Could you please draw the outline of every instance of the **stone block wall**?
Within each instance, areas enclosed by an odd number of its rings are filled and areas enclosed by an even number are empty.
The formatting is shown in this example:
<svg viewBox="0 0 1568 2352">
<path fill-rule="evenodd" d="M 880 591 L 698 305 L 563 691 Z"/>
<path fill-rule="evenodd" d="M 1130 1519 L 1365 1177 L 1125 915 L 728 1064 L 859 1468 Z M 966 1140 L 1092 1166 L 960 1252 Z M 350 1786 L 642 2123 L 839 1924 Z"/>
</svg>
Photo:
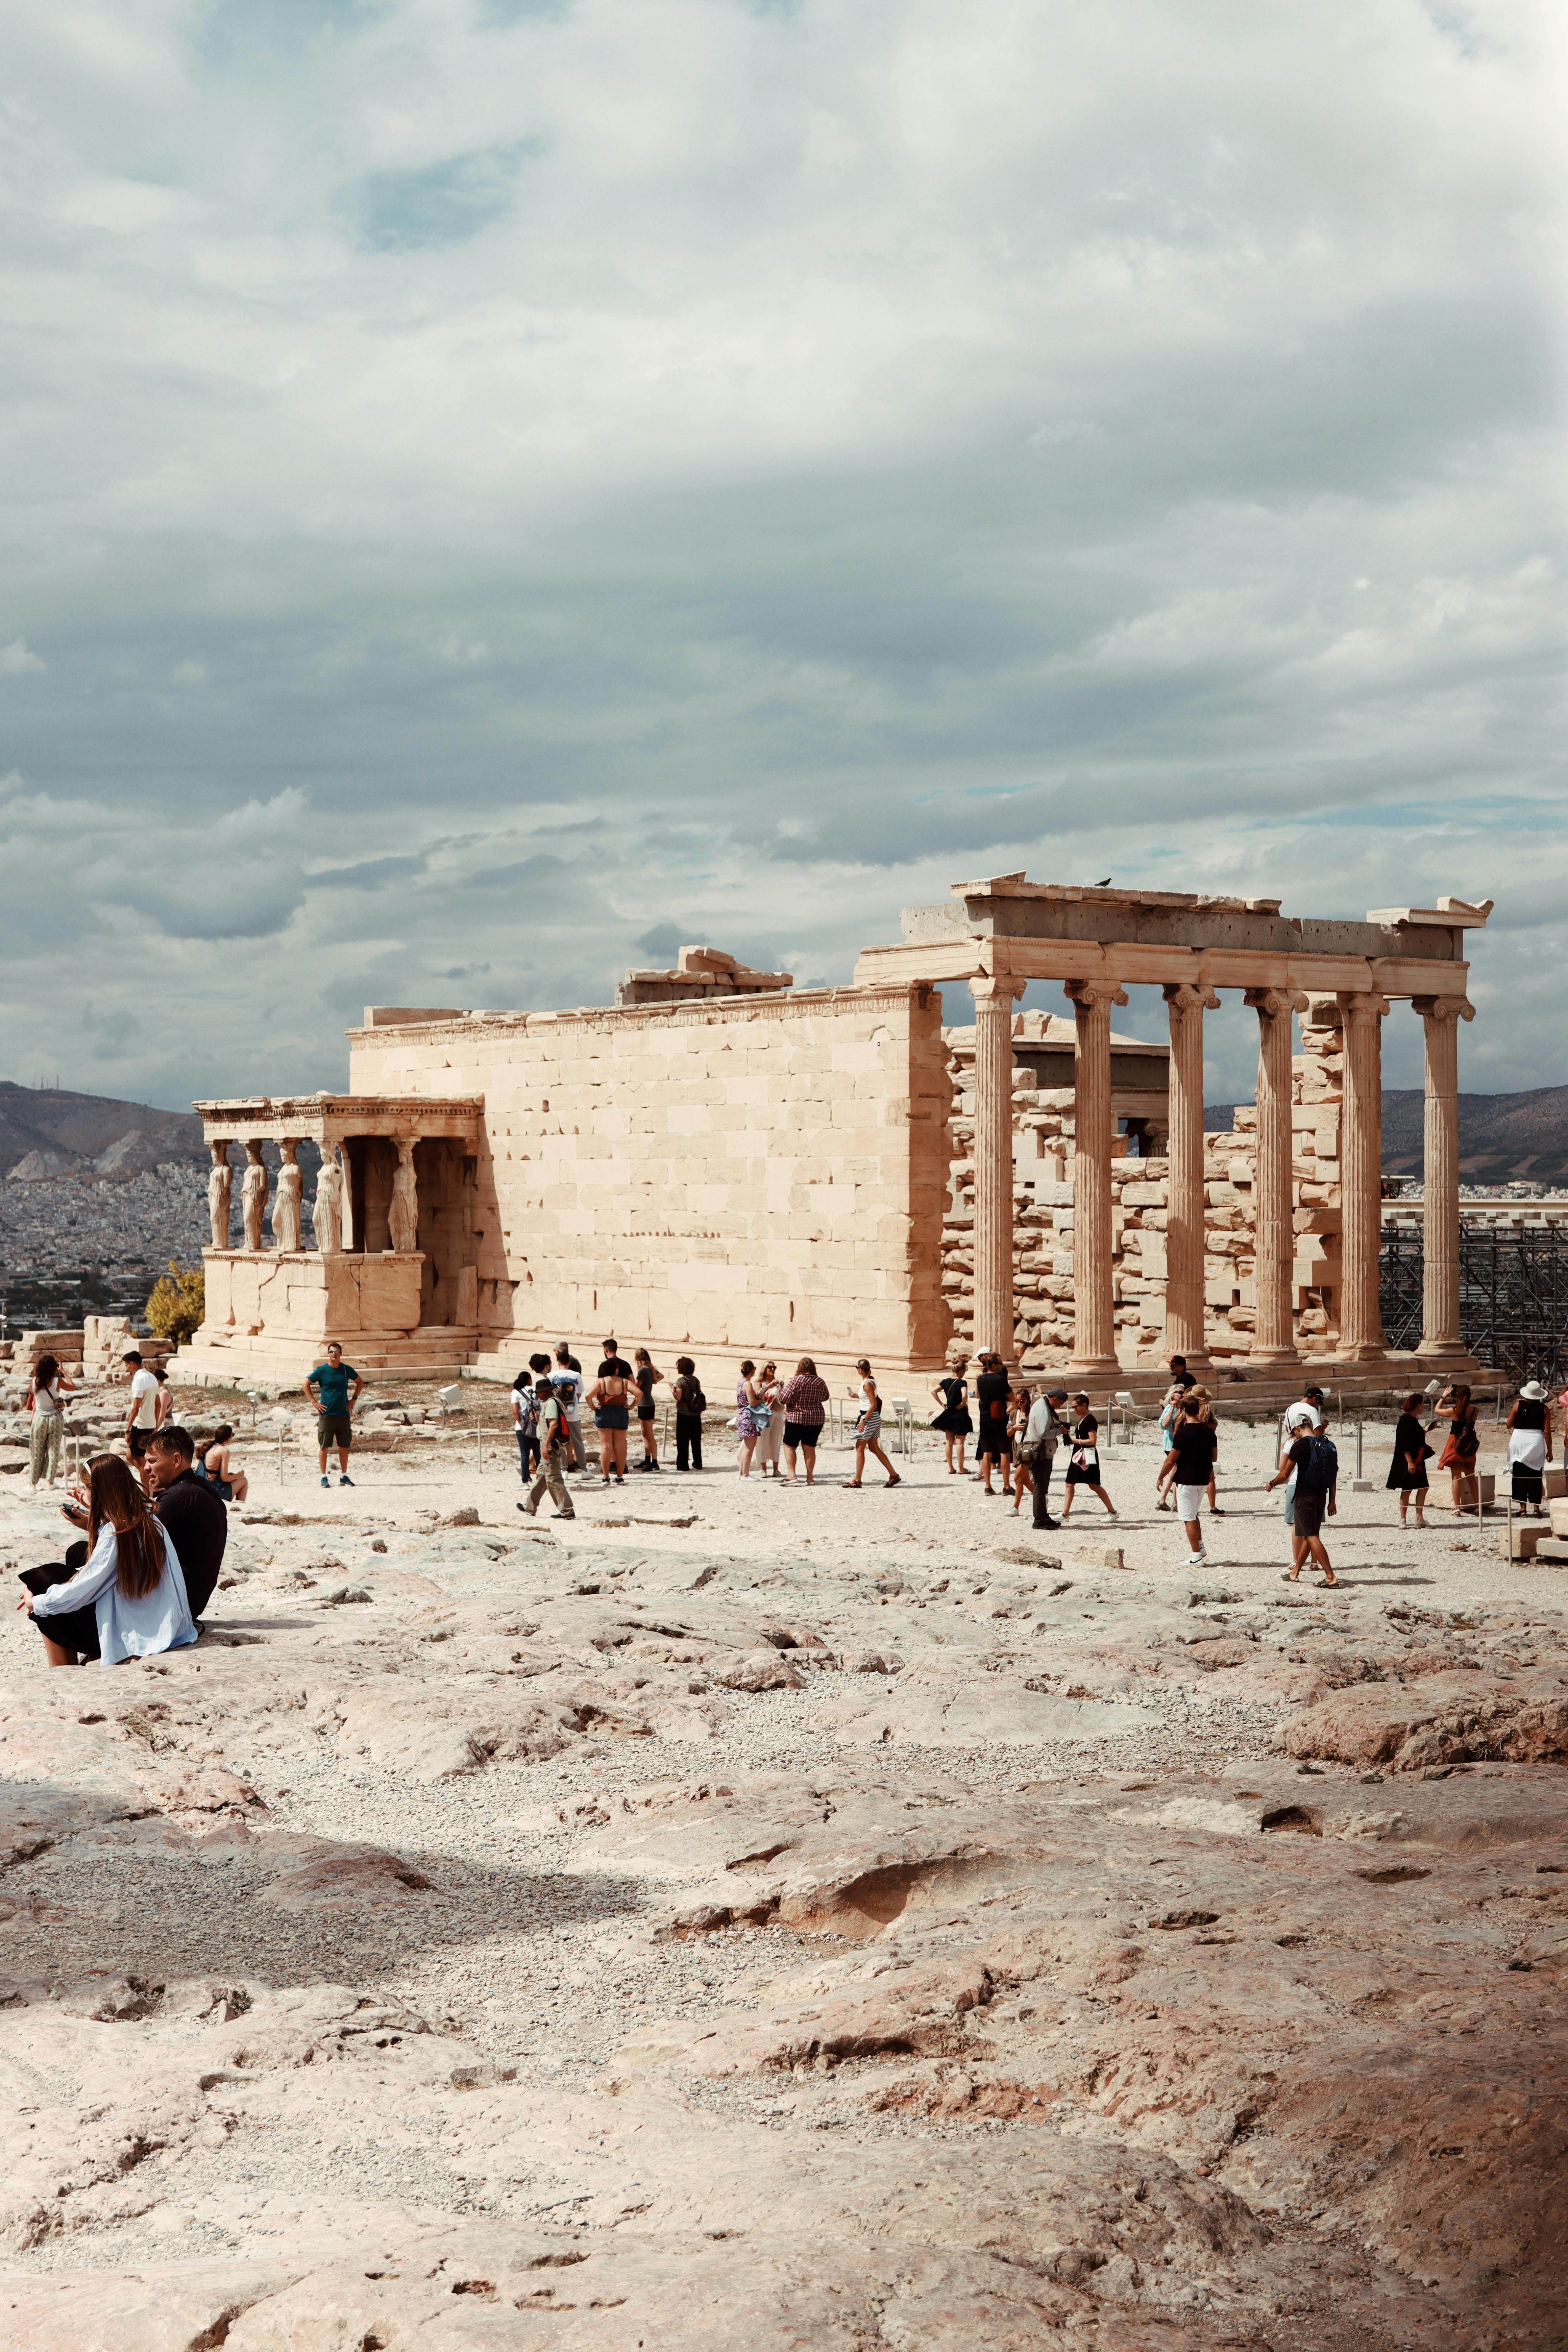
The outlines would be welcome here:
<svg viewBox="0 0 1568 2352">
<path fill-rule="evenodd" d="M 1074 1104 L 1072 1088 L 1036 1089 L 1020 1070 L 1015 1081 L 1015 1254 L 1018 1344 L 1026 1366 L 1065 1361 L 1072 1347 L 1074 1296 L 1072 1255 Z M 1341 1228 L 1339 1135 L 1342 1065 L 1339 1031 L 1308 1031 L 1293 1065 L 1293 1194 L 1296 1239 L 1294 1321 L 1298 1344 L 1305 1353 L 1328 1353 L 1336 1342 Z M 1244 1106 L 1234 1130 L 1205 1135 L 1205 1337 L 1217 1360 L 1247 1353 L 1254 1330 L 1256 1113 Z M 1165 1159 L 1115 1159 L 1112 1163 L 1113 1267 L 1119 1353 L 1152 1364 L 1160 1359 L 1164 1313 L 1169 1163 Z M 951 1065 L 955 1085 L 949 1198 L 942 1233 L 942 1289 L 952 1320 L 953 1344 L 973 1345 L 973 1097 L 959 1090 L 973 1064 L 953 1053 Z"/>
<path fill-rule="evenodd" d="M 425 1028 L 376 1025 L 351 1035 L 351 1091 L 366 1094 L 483 1095 L 487 1110 L 472 1211 L 480 1354 L 513 1347 L 512 1336 L 619 1335 L 660 1350 L 839 1359 L 864 1351 L 890 1373 L 941 1361 L 949 1335 L 938 1244 L 948 1187 L 952 1085 L 936 990 L 901 986 L 552 1013 L 477 1015 Z"/>
</svg>

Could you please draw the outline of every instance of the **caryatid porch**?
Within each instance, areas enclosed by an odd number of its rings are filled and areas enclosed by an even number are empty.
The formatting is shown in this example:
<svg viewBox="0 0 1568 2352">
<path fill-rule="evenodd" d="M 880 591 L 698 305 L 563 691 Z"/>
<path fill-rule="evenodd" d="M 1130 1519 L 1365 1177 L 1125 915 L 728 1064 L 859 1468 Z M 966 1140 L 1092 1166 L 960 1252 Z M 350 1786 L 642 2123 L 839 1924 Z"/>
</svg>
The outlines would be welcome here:
<svg viewBox="0 0 1568 2352">
<path fill-rule="evenodd" d="M 1343 1034 L 1342 1237 L 1338 1362 L 1370 1366 L 1386 1358 L 1378 1298 L 1381 1228 L 1381 1029 L 1394 1001 L 1408 1000 L 1424 1017 L 1426 1055 L 1425 1312 L 1421 1355 L 1458 1366 L 1457 1021 L 1469 1018 L 1465 931 L 1483 925 L 1491 908 L 1444 897 L 1435 908 L 1373 909 L 1363 923 L 1283 918 L 1279 901 L 1032 884 L 1016 875 L 952 886 L 951 902 L 904 910 L 902 944 L 862 951 L 856 982 L 967 982 L 974 1001 L 974 1328 L 976 1342 L 1012 1355 L 1015 1339 L 1012 1010 L 1030 979 L 1060 982 L 1075 1016 L 1073 1207 L 1074 1377 L 1102 1385 L 1124 1370 L 1116 1353 L 1112 1265 L 1110 1012 L 1132 983 L 1162 986 L 1170 1018 L 1169 1192 L 1164 1355 L 1182 1352 L 1194 1370 L 1205 1370 L 1203 1017 L 1225 987 L 1239 990 L 1258 1016 L 1256 1325 L 1251 1354 L 1260 1370 L 1288 1370 L 1299 1362 L 1292 1321 L 1298 1180 L 1292 1151 L 1291 1019 Z"/>
<path fill-rule="evenodd" d="M 483 1100 L 319 1095 L 304 1097 L 259 1097 L 197 1103 L 213 1163 L 207 1192 L 214 1245 L 204 1251 L 207 1310 L 190 1349 L 196 1364 L 270 1372 L 338 1338 L 362 1364 L 447 1367 L 468 1360 L 478 1342 L 477 1174 L 483 1131 Z M 310 1216 L 315 1246 L 306 1246 L 300 1142 L 316 1144 L 321 1157 Z M 234 1146 L 246 1151 L 240 1189 L 245 1246 L 228 1248 Z M 262 1154 L 266 1143 L 275 1144 L 281 1160 L 270 1195 L 272 1247 L 264 1245 L 270 1179 Z"/>
</svg>

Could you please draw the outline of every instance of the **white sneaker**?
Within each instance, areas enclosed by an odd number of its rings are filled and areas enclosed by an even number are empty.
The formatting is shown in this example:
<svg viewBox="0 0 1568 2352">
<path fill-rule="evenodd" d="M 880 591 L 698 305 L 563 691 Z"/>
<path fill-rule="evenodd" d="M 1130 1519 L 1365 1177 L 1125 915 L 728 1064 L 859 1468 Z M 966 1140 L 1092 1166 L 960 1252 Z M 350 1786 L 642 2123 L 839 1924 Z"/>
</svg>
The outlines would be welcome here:
<svg viewBox="0 0 1568 2352">
<path fill-rule="evenodd" d="M 1189 1568 L 1194 1568 L 1208 1565 L 1208 1556 L 1205 1549 L 1201 1549 L 1190 1555 L 1189 1563 Z"/>
</svg>

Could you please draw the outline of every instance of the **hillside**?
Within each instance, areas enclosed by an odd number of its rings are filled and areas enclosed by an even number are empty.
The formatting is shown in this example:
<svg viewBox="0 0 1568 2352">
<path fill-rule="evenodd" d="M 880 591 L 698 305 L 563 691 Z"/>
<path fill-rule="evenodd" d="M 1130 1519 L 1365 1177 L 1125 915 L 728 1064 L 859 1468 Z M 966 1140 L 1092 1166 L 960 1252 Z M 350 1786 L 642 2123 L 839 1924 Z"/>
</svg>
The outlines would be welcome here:
<svg viewBox="0 0 1568 2352">
<path fill-rule="evenodd" d="M 1459 1169 L 1462 1181 L 1475 1184 L 1523 1181 L 1548 1186 L 1568 1183 L 1568 1086 L 1499 1094 L 1459 1095 Z M 1423 1097 L 1420 1089 L 1389 1089 L 1384 1095 L 1384 1170 L 1390 1174 L 1419 1175 L 1422 1162 Z"/>
<path fill-rule="evenodd" d="M 1461 1094 L 1458 1099 L 1461 1181 L 1472 1184 L 1498 1184 L 1519 1181 L 1548 1187 L 1568 1184 L 1568 1087 L 1562 1087 L 1498 1094 Z M 1424 1097 L 1420 1088 L 1385 1089 L 1383 1098 L 1384 1173 L 1419 1177 L 1422 1171 Z M 1204 1115 L 1206 1131 L 1224 1131 L 1234 1124 L 1236 1105 L 1207 1105 Z"/>
<path fill-rule="evenodd" d="M 194 1112 L 170 1112 L 142 1104 L 62 1090 L 26 1087 L 11 1081 L 0 1081 L 0 1172 L 8 1173 L 37 1153 L 39 1159 L 24 1172 L 42 1176 L 88 1170 L 109 1153 L 113 1156 L 98 1172 L 129 1177 L 161 1161 L 205 1159 L 200 1120 Z"/>
</svg>

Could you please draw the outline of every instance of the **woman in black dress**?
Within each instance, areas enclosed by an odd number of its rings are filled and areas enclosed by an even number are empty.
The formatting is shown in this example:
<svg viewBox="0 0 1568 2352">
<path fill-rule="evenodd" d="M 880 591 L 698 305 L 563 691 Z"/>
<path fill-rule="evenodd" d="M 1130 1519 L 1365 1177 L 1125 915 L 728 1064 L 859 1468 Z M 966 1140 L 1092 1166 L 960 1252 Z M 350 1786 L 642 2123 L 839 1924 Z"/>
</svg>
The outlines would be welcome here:
<svg viewBox="0 0 1568 2352">
<path fill-rule="evenodd" d="M 1407 1509 L 1413 1495 L 1415 1502 L 1415 1526 L 1426 1528 L 1425 1505 L 1429 1482 L 1426 1465 L 1432 1449 L 1427 1445 L 1424 1425 L 1418 1416 L 1425 1401 L 1417 1392 L 1405 1397 L 1394 1436 L 1393 1454 L 1385 1487 L 1398 1492 L 1400 1525 L 1407 1524 Z"/>
<path fill-rule="evenodd" d="M 1066 1490 L 1061 1514 L 1062 1525 L 1066 1525 L 1079 1486 L 1086 1486 L 1101 1502 L 1108 1515 L 1114 1518 L 1119 1517 L 1101 1481 L 1098 1438 L 1099 1422 L 1089 1407 L 1090 1402 L 1088 1392 L 1079 1392 L 1072 1401 L 1074 1416 L 1070 1429 L 1071 1449 L 1066 1476 Z"/>
<path fill-rule="evenodd" d="M 947 1472 L 951 1475 L 964 1475 L 964 1445 L 974 1426 L 968 1410 L 968 1385 L 964 1377 L 969 1359 L 962 1356 L 956 1360 L 951 1372 L 941 1380 L 931 1393 L 942 1408 L 930 1425 L 944 1433 Z"/>
</svg>

